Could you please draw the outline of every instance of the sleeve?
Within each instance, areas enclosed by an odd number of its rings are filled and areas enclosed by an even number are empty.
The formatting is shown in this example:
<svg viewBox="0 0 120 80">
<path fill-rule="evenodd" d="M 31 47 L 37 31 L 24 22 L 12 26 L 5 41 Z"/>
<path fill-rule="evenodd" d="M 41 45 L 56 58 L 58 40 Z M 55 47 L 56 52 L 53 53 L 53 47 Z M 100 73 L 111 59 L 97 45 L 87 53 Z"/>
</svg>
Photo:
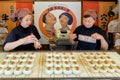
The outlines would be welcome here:
<svg viewBox="0 0 120 80">
<path fill-rule="evenodd" d="M 101 34 L 104 38 L 108 44 L 108 47 L 110 47 L 110 42 L 104 30 L 101 29 L 100 33 L 101 31 L 100 35 Z"/>
<path fill-rule="evenodd" d="M 15 30 L 12 30 L 5 40 L 3 44 L 3 48 L 4 47 L 6 43 L 16 41 L 17 40 L 16 35 L 16 34 Z"/>
<path fill-rule="evenodd" d="M 36 27 L 34 25 L 33 27 L 33 33 L 39 41 L 40 37 L 41 39 L 41 37 Z"/>
<path fill-rule="evenodd" d="M 78 27 L 74 30 L 73 34 L 76 34 L 77 36 L 74 40 L 74 41 L 78 41 L 78 35 L 79 27 Z"/>
</svg>

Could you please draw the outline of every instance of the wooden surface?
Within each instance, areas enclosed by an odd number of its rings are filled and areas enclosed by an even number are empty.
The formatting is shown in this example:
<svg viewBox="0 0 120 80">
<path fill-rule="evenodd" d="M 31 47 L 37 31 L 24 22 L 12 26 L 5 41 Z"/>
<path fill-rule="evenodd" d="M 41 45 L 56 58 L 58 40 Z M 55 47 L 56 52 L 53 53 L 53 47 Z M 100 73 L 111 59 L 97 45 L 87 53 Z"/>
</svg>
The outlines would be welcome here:
<svg viewBox="0 0 120 80">
<path fill-rule="evenodd" d="M 52 52 L 48 51 L 42 51 L 40 52 L 32 52 L 32 53 L 36 54 L 34 65 L 34 67 L 32 69 L 32 73 L 29 75 L 23 75 L 25 74 L 17 75 L 17 76 L 13 74 L 14 75 L 8 75 L 10 76 L 3 75 L 5 74 L 0 75 L 0 78 L 120 78 L 120 73 L 115 72 L 111 73 L 108 72 L 104 73 L 94 73 L 89 70 L 89 65 L 88 67 L 85 61 L 84 57 L 82 57 L 82 54 L 85 53 L 85 52 L 75 51 L 70 51 L 72 52 L 66 51 L 59 51 L 61 52 L 57 51 Z M 80 65 L 81 73 L 77 75 L 73 74 L 67 75 L 63 74 L 57 75 L 55 74 L 49 75 L 45 73 L 45 68 L 46 58 L 46 54 L 49 53 L 53 53 L 51 54 L 57 53 L 59 52 L 60 53 L 67 53 L 65 54 L 73 53 L 79 64 Z M 109 52 L 105 52 L 108 55 L 118 64 L 116 65 L 120 65 L 120 56 L 117 52 L 113 51 Z M 0 63 L 3 59 L 4 61 L 5 56 L 9 55 L 9 52 L 1 52 L 0 55 Z M 102 52 L 97 51 L 92 52 L 94 51 L 91 52 L 87 51 L 86 52 L 87 53 L 95 53 L 93 54 L 100 53 L 104 53 Z M 25 52 L 17 52 L 20 53 L 27 53 Z M 27 52 L 28 54 L 31 53 L 31 52 Z M 16 52 L 11 52 L 14 53 Z"/>
<path fill-rule="evenodd" d="M 27 2 L 40 1 L 68 1 L 66 0 L 0 0 L 3 1 L 14 1 L 23 2 Z M 116 1 L 114 0 L 68 0 L 71 1 Z"/>
</svg>

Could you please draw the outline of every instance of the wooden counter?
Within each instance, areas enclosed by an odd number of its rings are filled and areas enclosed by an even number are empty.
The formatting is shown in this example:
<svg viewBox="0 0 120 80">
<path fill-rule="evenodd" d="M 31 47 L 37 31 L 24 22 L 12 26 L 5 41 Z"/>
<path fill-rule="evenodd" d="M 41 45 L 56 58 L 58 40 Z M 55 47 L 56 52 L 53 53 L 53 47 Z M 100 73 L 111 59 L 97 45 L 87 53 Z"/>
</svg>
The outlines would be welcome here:
<svg viewBox="0 0 120 80">
<path fill-rule="evenodd" d="M 37 52 L 1 52 L 0 55 L 0 64 L 5 58 L 5 57 L 9 55 L 9 53 L 13 53 L 14 54 L 13 56 L 17 53 L 19 53 L 23 55 L 25 53 L 30 54 L 32 53 L 36 54 L 36 55 L 34 63 L 34 67 L 32 69 L 32 73 L 28 75 L 23 74 L 23 73 L 19 75 L 13 75 L 15 74 L 9 75 L 4 75 L 4 73 L 0 75 L 0 78 L 82 78 L 80 79 L 87 78 L 92 78 L 97 79 L 95 78 L 106 79 L 104 78 L 109 79 L 113 79 L 120 78 L 120 72 L 115 72 L 115 71 L 111 73 L 112 72 L 104 72 L 106 73 L 98 72 L 97 73 L 91 72 L 90 67 L 88 65 L 87 61 L 86 61 L 84 56 L 83 58 L 83 54 L 87 53 L 89 54 L 93 54 L 94 56 L 94 53 L 97 57 L 97 53 L 103 54 L 104 53 L 108 56 L 113 60 L 114 60 L 116 64 L 120 66 L 120 55 L 115 51 L 107 51 L 105 52 L 101 51 L 103 52 L 97 51 L 69 51 L 71 52 L 67 51 L 52 51 L 54 52 L 50 51 L 41 51 Z M 68 75 L 64 74 L 63 73 L 58 75 L 53 73 L 54 74 L 49 75 L 45 73 L 46 62 L 46 58 L 48 53 L 52 54 L 53 55 L 57 53 L 57 54 L 61 54 L 60 55 L 65 53 L 66 55 L 70 55 L 72 52 L 79 65 L 81 70 L 81 73 L 76 75 L 72 73 L 73 74 Z"/>
</svg>

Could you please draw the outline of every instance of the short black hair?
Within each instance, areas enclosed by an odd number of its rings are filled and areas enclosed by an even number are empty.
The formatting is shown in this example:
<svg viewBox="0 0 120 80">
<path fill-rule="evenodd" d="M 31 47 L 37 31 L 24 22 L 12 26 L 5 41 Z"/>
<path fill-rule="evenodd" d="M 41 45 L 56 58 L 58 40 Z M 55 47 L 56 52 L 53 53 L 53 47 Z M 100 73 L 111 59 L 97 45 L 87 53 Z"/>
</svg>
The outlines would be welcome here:
<svg viewBox="0 0 120 80">
<path fill-rule="evenodd" d="M 68 17 L 69 18 L 68 25 L 71 25 L 73 21 L 73 17 L 67 12 L 63 12 L 61 15 L 60 13 L 59 20 L 63 14 L 64 15 Z"/>
<path fill-rule="evenodd" d="M 46 23 L 46 15 L 49 13 L 45 13 L 42 18 L 42 22 Z"/>
<path fill-rule="evenodd" d="M 92 17 L 90 15 L 86 15 L 82 16 L 85 18 Z"/>
</svg>

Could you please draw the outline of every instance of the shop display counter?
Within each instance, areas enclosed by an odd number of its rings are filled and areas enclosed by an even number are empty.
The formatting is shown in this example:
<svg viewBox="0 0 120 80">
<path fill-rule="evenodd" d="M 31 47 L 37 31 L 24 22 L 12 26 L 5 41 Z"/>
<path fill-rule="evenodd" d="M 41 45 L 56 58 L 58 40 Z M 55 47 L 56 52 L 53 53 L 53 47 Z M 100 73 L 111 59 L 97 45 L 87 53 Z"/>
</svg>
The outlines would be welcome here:
<svg viewBox="0 0 120 80">
<path fill-rule="evenodd" d="M 0 55 L 0 78 L 82 78 L 88 78 L 112 79 L 120 78 L 120 55 L 115 51 L 45 51 L 29 52 L 22 51 L 24 52 L 1 52 Z"/>
</svg>

